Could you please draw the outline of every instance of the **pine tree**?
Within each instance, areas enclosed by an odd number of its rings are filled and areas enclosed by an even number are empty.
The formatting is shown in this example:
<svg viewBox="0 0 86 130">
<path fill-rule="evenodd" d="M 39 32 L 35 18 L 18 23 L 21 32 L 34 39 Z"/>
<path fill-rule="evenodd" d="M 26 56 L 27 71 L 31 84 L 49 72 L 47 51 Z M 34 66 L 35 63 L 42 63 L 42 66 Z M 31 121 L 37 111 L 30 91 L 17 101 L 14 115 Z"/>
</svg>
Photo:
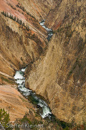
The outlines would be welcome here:
<svg viewBox="0 0 86 130">
<path fill-rule="evenodd" d="M 8 124 L 10 120 L 9 115 L 4 109 L 0 109 L 0 121 L 1 123 L 4 127 L 5 128 L 9 127 L 6 125 Z"/>
</svg>

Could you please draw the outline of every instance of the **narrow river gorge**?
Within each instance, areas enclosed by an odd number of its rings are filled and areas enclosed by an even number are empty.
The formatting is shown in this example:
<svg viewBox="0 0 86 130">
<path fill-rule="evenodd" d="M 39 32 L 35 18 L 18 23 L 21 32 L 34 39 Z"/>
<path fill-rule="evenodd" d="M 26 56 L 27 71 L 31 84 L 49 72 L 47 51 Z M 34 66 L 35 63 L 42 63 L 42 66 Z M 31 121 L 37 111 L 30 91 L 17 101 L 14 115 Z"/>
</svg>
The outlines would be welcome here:
<svg viewBox="0 0 86 130">
<path fill-rule="evenodd" d="M 18 85 L 18 89 L 21 94 L 26 98 L 29 100 L 31 100 L 33 104 L 37 105 L 39 109 L 39 114 L 40 114 L 42 118 L 48 117 L 51 118 L 52 114 L 50 109 L 45 101 L 41 99 L 31 90 L 25 87 L 25 80 L 24 73 L 26 69 L 27 68 L 22 68 L 21 70 L 17 71 L 16 72 L 14 77 L 15 81 Z M 52 30 L 48 28 L 44 25 L 45 21 L 43 20 L 41 23 L 40 21 L 40 25 L 44 28 L 45 28 L 48 33 L 48 38 L 47 36 L 48 42 L 50 40 L 53 34 L 53 31 Z"/>
<path fill-rule="evenodd" d="M 14 77 L 15 79 L 15 81 L 18 85 L 18 89 L 25 98 L 29 99 L 30 98 L 33 104 L 37 105 L 38 107 L 39 105 L 39 109 L 42 108 L 42 113 L 40 113 L 40 114 L 42 118 L 49 117 L 52 115 L 50 110 L 46 102 L 41 99 L 38 97 L 36 95 L 33 91 L 32 93 L 32 90 L 26 88 L 25 85 L 25 77 L 24 76 L 25 68 L 22 69 L 18 71 L 17 70 Z"/>
<path fill-rule="evenodd" d="M 0 9 L 0 106 L 1 112 L 7 113 L 9 117 L 8 121 L 7 125 L 12 125 L 13 129 L 14 130 L 17 123 L 21 130 L 23 124 L 27 123 L 28 127 L 25 130 L 33 129 L 29 127 L 31 124 L 34 130 L 77 130 L 86 130 L 86 0 L 77 0 L 73 1 L 61 0 L 15 0 L 1 0 Z M 0 123 L 6 128 L 7 126 L 2 123 L 3 120 L 3 115 L 0 119 Z M 40 124 L 43 128 L 38 128 Z M 9 128 L 5 130 L 10 130 Z"/>
</svg>

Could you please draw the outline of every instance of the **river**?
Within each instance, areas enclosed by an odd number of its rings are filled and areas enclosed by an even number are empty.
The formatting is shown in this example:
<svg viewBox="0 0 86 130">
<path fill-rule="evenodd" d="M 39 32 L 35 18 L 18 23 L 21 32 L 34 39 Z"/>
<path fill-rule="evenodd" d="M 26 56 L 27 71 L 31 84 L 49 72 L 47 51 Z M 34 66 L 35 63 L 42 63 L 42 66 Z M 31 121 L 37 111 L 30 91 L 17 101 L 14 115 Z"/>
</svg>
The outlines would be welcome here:
<svg viewBox="0 0 86 130">
<path fill-rule="evenodd" d="M 43 118 L 47 117 L 51 118 L 52 114 L 50 110 L 50 109 L 45 101 L 41 99 L 33 92 L 31 92 L 33 91 L 25 87 L 25 80 L 24 73 L 26 68 L 22 68 L 21 70 L 17 71 L 16 72 L 14 77 L 15 81 L 18 85 L 18 89 L 22 94 L 22 95 L 28 99 L 29 99 L 30 96 L 32 99 L 32 104 L 34 101 L 36 105 L 40 107 L 37 107 L 40 109 L 41 107 L 42 111 L 43 112 L 40 112 L 41 117 Z M 48 33 L 48 38 L 47 36 L 48 42 L 50 40 L 53 34 L 53 31 L 52 30 L 48 28 L 44 25 L 45 21 L 43 20 L 44 21 L 40 22 L 40 25 L 44 28 L 45 28 Z"/>
<path fill-rule="evenodd" d="M 53 33 L 52 29 L 47 28 L 44 24 L 45 22 L 45 21 L 44 19 L 41 23 L 40 21 L 40 25 L 44 28 L 45 28 L 45 29 L 48 33 L 48 38 L 47 36 L 48 42 L 50 40 L 53 35 Z"/>
<path fill-rule="evenodd" d="M 49 117 L 49 119 L 51 115 L 52 115 L 50 110 L 46 102 L 44 101 L 38 97 L 36 95 L 34 92 L 31 92 L 33 91 L 25 87 L 25 77 L 24 76 L 25 68 L 22 69 L 18 71 L 16 71 L 14 78 L 16 83 L 18 84 L 18 89 L 22 94 L 22 95 L 28 99 L 30 95 L 31 96 L 33 100 L 32 104 L 34 101 L 36 105 L 39 106 L 39 109 L 42 108 L 42 113 L 40 113 L 40 114 L 42 118 Z"/>
</svg>

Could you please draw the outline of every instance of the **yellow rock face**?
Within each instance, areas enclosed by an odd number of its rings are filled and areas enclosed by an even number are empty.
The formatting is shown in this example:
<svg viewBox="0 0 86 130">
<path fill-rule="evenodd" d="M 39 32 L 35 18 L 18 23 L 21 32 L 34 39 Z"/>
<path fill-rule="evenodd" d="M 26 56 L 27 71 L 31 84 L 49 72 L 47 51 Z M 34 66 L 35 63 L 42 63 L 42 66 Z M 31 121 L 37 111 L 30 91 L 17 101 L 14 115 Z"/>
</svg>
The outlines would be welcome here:
<svg viewBox="0 0 86 130">
<path fill-rule="evenodd" d="M 9 8 L 10 12 L 12 12 L 12 15 L 22 19 L 23 22 L 31 28 L 28 29 L 17 22 L 10 19 L 0 14 L 0 78 L 0 83 L 4 84 L 2 80 L 2 75 L 8 77 L 13 77 L 15 70 L 19 69 L 29 64 L 26 73 L 26 86 L 33 90 L 38 94 L 44 97 L 48 102 L 53 114 L 59 119 L 67 122 L 71 122 L 73 121 L 78 124 L 81 124 L 86 121 L 86 0 L 79 0 L 75 1 L 71 0 L 70 1 L 66 0 L 45 0 L 42 1 L 38 0 L 24 0 L 26 1 L 20 0 L 17 1 L 13 0 L 13 3 L 10 3 L 12 7 Z M 22 103 L 19 98 L 19 94 L 16 92 L 18 94 L 17 99 L 13 97 L 10 100 L 9 94 L 3 95 L 4 99 L 2 103 L 4 108 L 8 110 L 11 109 L 8 104 L 9 104 L 13 101 L 13 106 L 11 111 L 14 112 L 13 108 L 16 109 L 15 102 L 19 103 L 21 107 L 21 113 L 25 113 L 27 110 L 26 106 L 23 112 Z M 47 34 L 46 30 L 42 28 L 38 22 L 42 20 L 46 19 L 45 25 L 48 27 L 53 29 L 54 34 L 52 38 L 47 47 L 46 53 L 40 57 L 40 55 L 45 51 L 47 39 L 46 41 Z M 0 3 L 0 11 L 6 10 Z M 2 92 L 3 94 L 8 90 L 3 90 Z M 6 7 L 8 7 L 7 0 L 6 1 Z M 7 104 L 4 104 L 4 100 L 6 100 Z M 5 98 L 5 96 L 8 100 L 8 103 Z M 16 10 L 12 8 L 15 6 Z M 17 113 L 20 117 L 20 113 Z M 17 111 L 19 112 L 19 107 Z"/>
<path fill-rule="evenodd" d="M 19 25 L 19 24 L 12 20 L 1 15 L 0 18 L 0 71 L 9 75 L 12 76 L 14 75 L 14 70 L 16 70 L 20 68 L 25 66 L 31 62 L 35 61 L 39 56 L 42 52 L 46 45 L 45 43 L 46 39 L 41 36 L 40 35 L 38 31 L 38 34 L 32 30 L 26 30 L 26 28 Z M 44 34 L 45 36 L 47 35 L 45 34 Z"/>
<path fill-rule="evenodd" d="M 85 73 L 86 69 L 85 64 L 86 59 L 85 59 L 84 55 L 86 55 L 86 47 L 81 51 L 84 53 L 78 52 L 78 47 L 77 45 L 77 49 L 73 50 L 71 47 L 67 47 L 69 48 L 69 50 L 63 46 L 64 39 L 61 41 L 60 42 L 61 38 L 60 35 L 54 35 L 51 41 L 46 55 L 41 61 L 42 62 L 36 62 L 33 66 L 31 71 L 29 72 L 28 77 L 26 81 L 26 86 L 35 91 L 36 91 L 36 93 L 43 96 L 48 102 L 53 114 L 57 116 L 56 117 L 64 121 L 68 122 L 72 122 L 73 120 L 77 123 L 81 123 L 84 121 L 86 121 L 86 95 L 86 84 Z M 74 41 L 70 42 L 68 46 L 69 46 L 73 45 Z M 78 53 L 77 55 L 76 57 L 76 53 Z M 81 67 L 82 65 L 82 68 L 78 68 Z M 77 60 L 78 58 L 78 62 Z"/>
<path fill-rule="evenodd" d="M 3 110 L 3 108 L 8 112 L 10 116 L 10 120 L 13 121 L 17 120 L 15 119 L 23 118 L 23 117 L 27 112 L 28 114 L 30 109 L 34 109 L 32 105 L 26 100 L 28 99 L 26 99 L 17 91 L 15 87 L 17 86 L 13 85 L 15 86 L 7 85 L 0 85 L 0 108 L 2 108 Z"/>
<path fill-rule="evenodd" d="M 83 124 L 81 123 L 86 122 L 86 18 L 85 20 L 86 14 L 84 8 L 85 8 L 86 2 L 86 1 L 84 1 L 80 3 L 70 1 L 70 2 L 63 0 L 60 4 L 58 8 L 59 9 L 55 8 L 55 10 L 51 10 L 51 12 L 47 18 L 46 23 L 47 26 L 49 22 L 49 27 L 51 26 L 53 29 L 55 34 L 53 36 L 50 42 L 45 56 L 44 56 L 32 66 L 32 70 L 28 73 L 27 71 L 28 76 L 26 82 L 26 86 L 30 88 L 35 91 L 36 91 L 36 93 L 43 96 L 48 102 L 53 114 L 58 118 L 61 120 L 68 122 L 72 122 L 73 121 L 78 124 Z M 60 14 L 64 11 L 63 15 Z M 61 23 L 59 23 L 60 21 L 61 19 Z M 51 18 L 52 20 L 49 19 Z"/>
</svg>

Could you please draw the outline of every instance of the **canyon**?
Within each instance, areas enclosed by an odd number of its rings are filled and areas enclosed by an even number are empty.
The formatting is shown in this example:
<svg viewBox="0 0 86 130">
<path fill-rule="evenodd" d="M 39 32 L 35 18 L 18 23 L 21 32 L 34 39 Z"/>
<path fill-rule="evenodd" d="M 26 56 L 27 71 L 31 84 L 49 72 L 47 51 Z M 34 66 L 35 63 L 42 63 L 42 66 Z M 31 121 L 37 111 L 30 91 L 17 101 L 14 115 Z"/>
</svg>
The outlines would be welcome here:
<svg viewBox="0 0 86 130">
<path fill-rule="evenodd" d="M 45 0 L 24 0 L 26 1 L 20 0 L 1 0 L 0 9 L 0 91 L 2 108 L 5 108 L 9 113 L 9 108 L 9 104 L 11 104 L 10 108 L 15 108 L 15 113 L 13 109 L 9 114 L 13 122 L 17 117 L 19 118 L 23 117 L 25 113 L 31 109 L 35 110 L 34 106 L 29 102 L 16 90 L 17 86 L 14 81 L 14 75 L 16 71 L 22 68 L 27 66 L 25 73 L 25 84 L 26 88 L 28 88 L 32 90 L 45 99 L 50 108 L 52 112 L 56 117 L 58 119 L 65 122 L 70 123 L 83 124 L 86 120 L 86 1 L 84 0 Z M 53 34 L 52 38 L 48 41 L 47 36 L 48 38 L 48 31 L 40 25 L 41 20 L 45 20 L 44 25 L 52 30 Z M 21 114 L 18 109 L 16 113 L 16 107 L 21 107 Z M 16 102 L 20 102 L 20 106 L 17 106 Z M 22 105 L 24 102 L 24 110 Z M 10 97 L 13 99 L 9 101 Z"/>
<path fill-rule="evenodd" d="M 86 3 L 85 1 L 81 2 L 75 2 L 75 3 L 71 1 L 69 2 L 64 0 L 60 3 L 58 9 L 56 6 L 55 10 L 51 11 L 49 15 L 46 20 L 45 25 L 51 28 L 52 28 L 55 33 L 52 38 L 50 42 L 45 56 L 41 57 L 40 60 L 39 60 L 32 65 L 31 71 L 27 73 L 26 86 L 33 90 L 38 94 L 44 97 L 48 102 L 53 114 L 58 118 L 61 120 L 68 122 L 72 122 L 74 119 L 74 122 L 79 123 L 84 121 L 85 123 L 86 119 L 86 74 L 86 66 L 86 24 L 83 25 L 83 20 L 86 23 L 86 19 L 85 18 L 86 14 L 85 7 Z"/>
</svg>

